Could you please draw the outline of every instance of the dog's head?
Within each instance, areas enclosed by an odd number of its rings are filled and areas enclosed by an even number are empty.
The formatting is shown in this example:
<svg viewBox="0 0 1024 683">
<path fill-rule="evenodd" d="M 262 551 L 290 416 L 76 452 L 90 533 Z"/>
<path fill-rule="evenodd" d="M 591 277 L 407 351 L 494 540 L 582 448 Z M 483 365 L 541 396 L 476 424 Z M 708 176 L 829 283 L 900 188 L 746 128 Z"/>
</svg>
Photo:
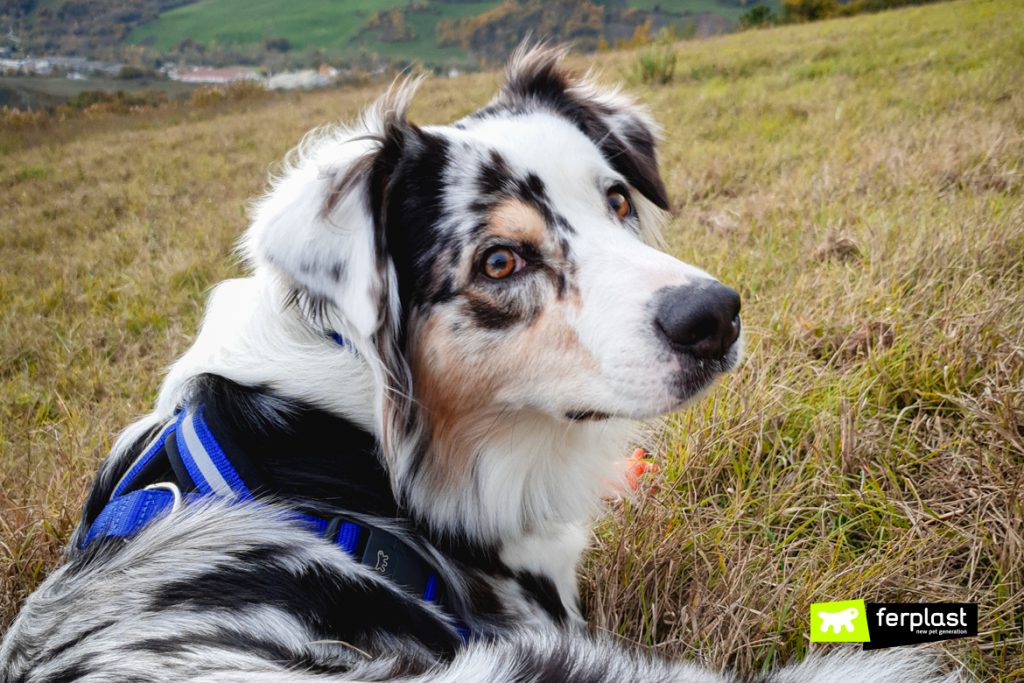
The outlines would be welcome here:
<svg viewBox="0 0 1024 683">
<path fill-rule="evenodd" d="M 540 416 L 565 426 L 622 417 L 645 418 L 674 410 L 739 361 L 739 296 L 704 272 L 657 250 L 660 223 L 670 203 L 656 161 L 657 128 L 647 113 L 624 96 L 572 77 L 560 64 L 560 50 L 535 48 L 516 55 L 500 94 L 482 110 L 451 125 L 418 127 L 405 117 L 413 87 L 400 85 L 366 113 L 357 129 L 316 131 L 299 147 L 287 171 L 259 206 L 245 245 L 252 259 L 281 277 L 312 324 L 342 333 L 375 368 L 381 380 L 382 437 L 391 448 L 415 432 L 424 437 L 435 478 L 451 478 L 458 459 L 515 413 Z M 392 461 L 393 475 L 424 466 L 422 454 Z"/>
</svg>

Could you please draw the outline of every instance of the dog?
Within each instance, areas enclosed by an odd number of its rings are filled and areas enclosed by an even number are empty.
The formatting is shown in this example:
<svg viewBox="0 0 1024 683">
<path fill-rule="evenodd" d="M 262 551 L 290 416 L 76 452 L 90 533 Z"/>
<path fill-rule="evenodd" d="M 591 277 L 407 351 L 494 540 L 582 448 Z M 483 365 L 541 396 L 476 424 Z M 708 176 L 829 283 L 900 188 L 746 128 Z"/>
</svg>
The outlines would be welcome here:
<svg viewBox="0 0 1024 683">
<path fill-rule="evenodd" d="M 669 199 L 656 162 L 657 125 L 642 106 L 565 68 L 562 49 L 541 46 L 517 52 L 498 95 L 485 108 L 448 126 L 416 126 L 406 116 L 416 81 L 399 82 L 353 126 L 312 131 L 291 154 L 254 214 L 240 245 L 252 274 L 215 287 L 196 342 L 168 371 L 153 412 L 123 431 L 96 478 L 64 562 L 29 598 L 0 647 L 0 679 L 7 683 L 37 681 L 735 681 L 736 675 L 653 658 L 585 631 L 575 573 L 610 482 L 622 480 L 622 458 L 639 421 L 673 411 L 703 392 L 742 358 L 740 296 L 708 274 L 657 249 Z M 929 683 L 950 680 L 925 653 L 906 650 L 873 655 L 851 652 L 813 657 L 753 680 Z"/>
</svg>

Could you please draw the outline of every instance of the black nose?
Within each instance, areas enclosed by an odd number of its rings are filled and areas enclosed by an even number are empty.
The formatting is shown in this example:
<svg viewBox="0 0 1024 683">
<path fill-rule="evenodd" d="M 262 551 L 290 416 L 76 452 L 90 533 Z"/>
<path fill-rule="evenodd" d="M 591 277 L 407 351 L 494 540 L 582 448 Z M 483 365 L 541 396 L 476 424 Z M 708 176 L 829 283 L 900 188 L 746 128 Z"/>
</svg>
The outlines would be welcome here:
<svg viewBox="0 0 1024 683">
<path fill-rule="evenodd" d="M 722 358 L 739 336 L 741 325 L 739 316 L 740 308 L 740 296 L 736 291 L 713 280 L 705 284 L 682 286 L 664 290 L 659 295 L 654 323 L 656 328 L 665 338 L 674 350 L 687 353 L 701 359 Z"/>
</svg>

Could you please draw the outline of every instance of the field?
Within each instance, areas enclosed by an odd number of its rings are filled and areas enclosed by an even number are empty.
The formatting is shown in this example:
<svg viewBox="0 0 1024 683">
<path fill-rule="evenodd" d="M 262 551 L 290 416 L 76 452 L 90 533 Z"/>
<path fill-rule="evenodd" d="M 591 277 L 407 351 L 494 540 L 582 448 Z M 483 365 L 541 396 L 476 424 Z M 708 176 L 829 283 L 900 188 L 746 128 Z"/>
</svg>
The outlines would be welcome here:
<svg viewBox="0 0 1024 683">
<path fill-rule="evenodd" d="M 462 47 L 438 47 L 435 26 L 439 19 L 456 19 L 480 14 L 501 4 L 496 0 L 477 2 L 433 2 L 428 11 L 410 13 L 408 23 L 417 36 L 409 42 L 382 42 L 373 34 L 356 38 L 363 26 L 378 10 L 407 6 L 406 0 L 349 0 L 337 3 L 327 3 L 305 0 L 286 2 L 279 0 L 201 0 L 164 13 L 155 21 L 136 28 L 128 37 L 131 43 L 151 43 L 157 50 L 168 51 L 186 37 L 205 45 L 215 44 L 222 47 L 259 45 L 269 37 L 286 37 L 298 53 L 316 47 L 331 55 L 351 55 L 357 53 L 376 53 L 398 59 L 422 60 L 432 64 L 466 61 Z M 719 3 L 715 0 L 630 0 L 629 6 L 673 12 L 707 12 L 722 15 L 734 23 L 745 10 L 737 5 Z"/>
<path fill-rule="evenodd" d="M 657 87 L 632 82 L 637 54 L 623 52 L 578 59 L 580 68 L 595 62 L 605 82 L 624 81 L 667 127 L 660 159 L 676 213 L 668 233 L 669 249 L 742 290 L 750 358 L 705 400 L 653 427 L 643 444 L 662 465 L 646 495 L 614 510 L 599 528 L 583 580 L 592 624 L 660 652 L 753 671 L 807 652 L 809 602 L 859 598 L 878 601 L 967 601 L 979 603 L 981 637 L 946 643 L 944 651 L 989 681 L 1024 679 L 1024 144 L 1024 25 L 1018 0 L 976 0 L 740 34 L 679 45 L 676 81 Z M 268 169 L 314 123 L 350 118 L 384 86 L 298 94 L 134 117 L 70 120 L 44 129 L 0 129 L 0 457 L 0 629 L 54 563 L 75 522 L 92 474 L 119 429 L 150 407 L 165 367 L 191 343 L 209 286 L 241 271 L 230 250 L 246 223 L 246 203 L 263 188 Z M 499 76 L 486 73 L 427 83 L 413 109 L 417 121 L 444 121 L 466 114 L 488 100 Z"/>
<path fill-rule="evenodd" d="M 185 97 L 196 89 L 194 85 L 161 79 L 125 79 L 91 78 L 83 80 L 71 80 L 64 77 L 42 77 L 0 76 L 0 106 L 8 106 L 24 109 L 39 109 L 59 105 L 84 92 L 99 91 L 114 93 L 118 92 L 135 93 L 145 91 L 164 91 L 170 98 Z"/>
<path fill-rule="evenodd" d="M 350 43 L 375 12 L 381 9 L 405 6 L 405 2 L 381 2 L 377 0 L 360 0 L 337 3 L 311 2 L 307 0 L 286 3 L 279 0 L 203 0 L 162 14 L 159 20 L 139 27 L 131 33 L 129 40 L 135 44 L 151 38 L 154 48 L 164 51 L 171 49 L 187 36 L 198 43 L 225 46 L 259 45 L 268 37 L 287 37 L 296 52 L 318 47 L 328 54 L 347 54 L 360 49 Z M 402 47 L 406 57 L 438 59 L 463 56 L 461 48 L 437 48 L 433 26 L 438 17 L 433 12 L 416 17 L 432 17 L 429 27 L 413 24 L 419 38 L 411 43 L 374 43 L 362 46 L 365 51 L 382 48 L 387 55 Z M 496 6 L 497 1 L 437 5 L 438 16 L 457 18 L 479 13 Z"/>
</svg>

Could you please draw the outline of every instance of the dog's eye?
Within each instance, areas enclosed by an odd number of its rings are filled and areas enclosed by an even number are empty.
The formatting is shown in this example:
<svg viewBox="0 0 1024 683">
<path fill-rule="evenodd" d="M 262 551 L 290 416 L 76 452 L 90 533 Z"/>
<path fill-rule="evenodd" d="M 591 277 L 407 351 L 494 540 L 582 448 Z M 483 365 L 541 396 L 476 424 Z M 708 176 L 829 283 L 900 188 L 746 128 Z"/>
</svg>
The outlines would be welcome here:
<svg viewBox="0 0 1024 683">
<path fill-rule="evenodd" d="M 505 279 L 525 266 L 523 259 L 514 251 L 507 247 L 500 246 L 492 248 L 485 252 L 481 265 L 482 272 L 489 278 L 497 280 Z"/>
<path fill-rule="evenodd" d="M 614 213 L 621 218 L 625 219 L 633 214 L 633 207 L 627 195 L 621 189 L 613 188 L 607 191 L 607 201 L 609 206 Z"/>
</svg>

